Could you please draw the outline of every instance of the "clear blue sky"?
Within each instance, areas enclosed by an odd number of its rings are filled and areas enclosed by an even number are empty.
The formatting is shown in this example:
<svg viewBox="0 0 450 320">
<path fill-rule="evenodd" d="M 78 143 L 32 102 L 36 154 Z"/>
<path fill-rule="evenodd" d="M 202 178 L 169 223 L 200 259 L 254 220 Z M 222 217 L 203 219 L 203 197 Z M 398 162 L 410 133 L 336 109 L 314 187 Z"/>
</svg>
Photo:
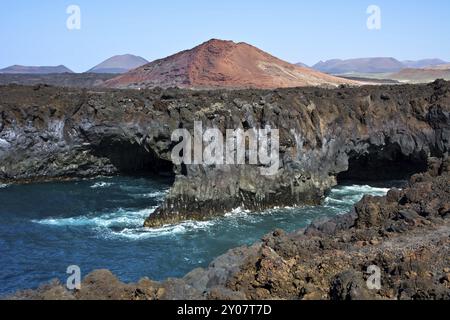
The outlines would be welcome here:
<svg viewBox="0 0 450 320">
<path fill-rule="evenodd" d="M 325 59 L 376 56 L 390 56 L 401 59 L 439 58 L 450 61 L 450 0 L 341 0 L 317 0 L 313 1 L 291 0 L 221 0 L 168 0 L 164 1 L 148 0 L 69 0 L 1 0 L 0 5 L 0 69 L 13 64 L 32 65 L 64 65 L 78 72 L 85 71 L 105 59 L 115 54 L 132 53 L 151 60 L 167 56 L 181 50 L 190 48 L 211 38 L 216 38 L 247 42 L 287 61 L 312 64 Z M 366 26 L 366 9 L 373 3 L 381 8 L 382 28 L 378 31 L 368 30 Z M 81 30 L 69 31 L 66 27 L 66 9 L 71 3 L 81 7 Z"/>
</svg>

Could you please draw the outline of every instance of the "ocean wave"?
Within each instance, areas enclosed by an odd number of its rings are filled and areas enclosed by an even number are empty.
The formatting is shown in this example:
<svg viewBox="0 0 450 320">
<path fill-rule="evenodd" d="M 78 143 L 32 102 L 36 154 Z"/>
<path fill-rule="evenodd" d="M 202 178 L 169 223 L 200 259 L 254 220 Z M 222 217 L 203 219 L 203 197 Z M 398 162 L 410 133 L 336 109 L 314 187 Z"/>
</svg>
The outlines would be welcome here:
<svg viewBox="0 0 450 320">
<path fill-rule="evenodd" d="M 324 207 L 338 214 L 342 214 L 348 211 L 354 205 L 362 199 L 364 195 L 383 196 L 391 189 L 387 188 L 374 187 L 367 185 L 352 185 L 350 186 L 340 186 L 332 189 L 328 197 L 326 197 L 324 203 Z"/>
<path fill-rule="evenodd" d="M 157 228 L 146 228 L 142 227 L 138 228 L 125 228 L 119 231 L 112 231 L 105 235 L 106 238 L 123 238 L 131 240 L 141 240 L 150 238 L 154 238 L 166 236 L 174 236 L 190 232 L 195 232 L 201 230 L 206 230 L 216 223 L 214 219 L 209 221 L 187 221 L 177 224 L 172 225 L 168 225 Z"/>
<path fill-rule="evenodd" d="M 168 194 L 169 190 L 168 188 L 167 190 L 163 190 L 154 192 L 146 193 L 132 194 L 131 196 L 135 198 L 163 198 Z"/>
<path fill-rule="evenodd" d="M 62 227 L 89 227 L 96 232 L 100 238 L 105 238 L 109 239 L 116 238 L 122 238 L 132 240 L 137 240 L 179 234 L 208 228 L 214 224 L 215 220 L 205 221 L 188 221 L 172 225 L 168 225 L 158 228 L 144 228 L 143 225 L 145 219 L 155 211 L 156 206 L 148 209 L 133 211 L 119 209 L 113 212 L 98 215 L 94 214 L 65 218 L 49 218 L 38 220 L 33 220 L 33 222 L 43 225 Z"/>
<path fill-rule="evenodd" d="M 250 214 L 253 213 L 249 210 L 247 210 L 240 207 L 238 207 L 229 212 L 224 215 L 226 217 L 246 217 Z"/>
<path fill-rule="evenodd" d="M 109 187 L 113 185 L 113 183 L 107 182 L 97 182 L 91 186 L 89 187 L 93 189 L 101 188 L 105 188 Z"/>
<path fill-rule="evenodd" d="M 325 206 L 342 205 L 347 205 L 351 203 L 347 200 L 334 198 L 332 197 L 326 197 L 324 203 Z"/>
<path fill-rule="evenodd" d="M 142 225 L 145 218 L 155 211 L 156 207 L 151 207 L 153 208 L 135 211 L 120 209 L 110 213 L 96 214 L 92 214 L 74 217 L 64 218 L 49 218 L 38 220 L 33 220 L 33 222 L 45 225 L 58 226 L 89 226 L 93 227 L 116 228 L 136 227 Z"/>
<path fill-rule="evenodd" d="M 9 185 L 10 184 L 0 184 L 0 189 L 7 188 Z"/>
<path fill-rule="evenodd" d="M 360 193 L 368 194 L 377 193 L 384 194 L 385 194 L 391 189 L 387 188 L 374 187 L 367 185 L 353 185 L 349 186 L 341 186 L 336 188 L 332 190 L 332 193 L 337 194 L 349 193 L 349 192 L 362 194 Z"/>
</svg>

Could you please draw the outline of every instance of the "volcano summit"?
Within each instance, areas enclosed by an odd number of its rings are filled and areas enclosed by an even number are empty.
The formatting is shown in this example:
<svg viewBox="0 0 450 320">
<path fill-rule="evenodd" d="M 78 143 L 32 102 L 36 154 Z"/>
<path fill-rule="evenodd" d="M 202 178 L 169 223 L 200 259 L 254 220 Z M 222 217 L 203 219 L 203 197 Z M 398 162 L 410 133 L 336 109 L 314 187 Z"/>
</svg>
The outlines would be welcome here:
<svg viewBox="0 0 450 320">
<path fill-rule="evenodd" d="M 183 51 L 169 57 L 152 62 L 106 82 L 106 87 L 119 88 L 145 88 L 160 87 L 164 88 L 173 87 L 197 89 L 224 88 L 236 89 L 241 88 L 254 88 L 269 89 L 289 87 L 320 86 L 337 86 L 341 84 L 358 84 L 355 82 L 328 75 L 283 61 L 257 48 L 246 43 L 236 43 L 232 41 L 227 41 L 212 39 L 190 50 Z"/>
</svg>

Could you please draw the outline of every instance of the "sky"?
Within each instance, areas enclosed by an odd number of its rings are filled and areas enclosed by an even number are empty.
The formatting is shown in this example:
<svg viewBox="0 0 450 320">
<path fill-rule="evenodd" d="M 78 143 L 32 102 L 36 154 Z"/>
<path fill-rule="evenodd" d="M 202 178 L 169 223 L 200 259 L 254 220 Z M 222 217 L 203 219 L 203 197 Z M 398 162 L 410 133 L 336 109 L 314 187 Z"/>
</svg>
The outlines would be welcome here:
<svg viewBox="0 0 450 320">
<path fill-rule="evenodd" d="M 168 56 L 182 50 L 189 49 L 212 38 L 246 42 L 289 62 L 301 62 L 311 65 L 321 60 L 379 56 L 394 57 L 400 60 L 414 60 L 426 58 L 440 58 L 450 62 L 450 0 L 341 0 L 307 0 L 163 0 L 69 0 L 0 0 L 0 69 L 14 64 L 27 65 L 64 65 L 77 72 L 84 72 L 112 55 L 129 53 L 141 56 L 150 61 Z M 371 4 L 380 7 L 381 29 L 371 30 L 366 26 L 369 15 L 366 10 Z M 69 30 L 66 23 L 70 15 L 66 11 L 71 4 L 80 7 L 80 29 Z"/>
</svg>

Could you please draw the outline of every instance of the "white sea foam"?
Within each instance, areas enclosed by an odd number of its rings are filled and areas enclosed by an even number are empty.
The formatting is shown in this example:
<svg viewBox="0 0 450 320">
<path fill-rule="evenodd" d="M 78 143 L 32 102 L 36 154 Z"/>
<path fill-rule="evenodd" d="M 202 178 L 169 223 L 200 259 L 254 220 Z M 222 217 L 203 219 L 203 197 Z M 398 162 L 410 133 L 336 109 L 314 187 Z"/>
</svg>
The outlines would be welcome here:
<svg viewBox="0 0 450 320">
<path fill-rule="evenodd" d="M 386 195 L 390 188 L 385 188 L 373 187 L 366 185 L 361 186 L 357 185 L 350 186 L 343 186 L 336 188 L 332 190 L 328 199 L 336 202 L 359 201 L 364 194 L 373 195 L 380 195 L 378 196 Z"/>
<path fill-rule="evenodd" d="M 343 200 L 330 197 L 327 197 L 325 200 L 325 204 L 327 205 L 335 203 L 333 204 L 346 204 L 347 202 Z"/>
<path fill-rule="evenodd" d="M 163 190 L 154 192 L 146 193 L 132 194 L 131 196 L 135 198 L 164 198 L 167 194 L 169 192 L 168 188 L 167 190 Z"/>
<path fill-rule="evenodd" d="M 225 214 L 225 217 L 247 217 L 250 213 L 251 215 L 251 211 L 249 210 L 244 209 L 240 207 L 233 209 L 232 211 Z"/>
<path fill-rule="evenodd" d="M 7 188 L 9 185 L 10 184 L 0 184 L 0 189 Z"/>
<path fill-rule="evenodd" d="M 33 220 L 33 222 L 46 225 L 61 226 L 85 226 L 109 228 L 114 227 L 134 227 L 142 225 L 145 218 L 149 216 L 157 208 L 155 207 L 137 211 L 128 211 L 123 209 L 119 209 L 110 213 L 96 214 L 92 214 L 74 217 L 64 218 L 50 218 L 38 220 Z"/>
<path fill-rule="evenodd" d="M 107 182 L 98 182 L 89 187 L 93 189 L 101 188 L 105 188 L 109 187 L 113 185 L 113 183 Z"/>
<path fill-rule="evenodd" d="M 154 238 L 166 236 L 173 236 L 189 232 L 194 232 L 200 230 L 205 230 L 211 227 L 216 222 L 213 220 L 211 221 L 186 221 L 179 224 L 172 225 L 168 225 L 158 228 L 146 228 L 142 227 L 136 228 L 124 228 L 123 230 L 117 231 L 109 230 L 111 231 L 103 235 L 108 238 L 122 238 L 132 240 L 141 240 L 150 238 Z"/>
<path fill-rule="evenodd" d="M 362 194 L 360 193 L 369 194 L 378 193 L 382 194 L 386 194 L 390 189 L 388 188 L 384 188 L 374 187 L 367 185 L 353 185 L 351 186 L 344 186 L 333 189 L 332 193 L 339 194 L 345 194 L 350 192 L 357 193 Z"/>
<path fill-rule="evenodd" d="M 99 237 L 104 238 L 123 238 L 133 240 L 137 240 L 163 236 L 174 235 L 202 229 L 206 229 L 215 223 L 214 220 L 208 221 L 188 221 L 178 224 L 172 225 L 168 225 L 158 228 L 143 228 L 144 219 L 153 213 L 156 207 L 152 208 L 136 211 L 128 211 L 123 209 L 119 209 L 114 212 L 97 215 L 93 214 L 75 217 L 63 218 L 50 218 L 38 220 L 33 220 L 33 222 L 44 225 L 67 227 L 89 227 L 97 232 Z"/>
</svg>

